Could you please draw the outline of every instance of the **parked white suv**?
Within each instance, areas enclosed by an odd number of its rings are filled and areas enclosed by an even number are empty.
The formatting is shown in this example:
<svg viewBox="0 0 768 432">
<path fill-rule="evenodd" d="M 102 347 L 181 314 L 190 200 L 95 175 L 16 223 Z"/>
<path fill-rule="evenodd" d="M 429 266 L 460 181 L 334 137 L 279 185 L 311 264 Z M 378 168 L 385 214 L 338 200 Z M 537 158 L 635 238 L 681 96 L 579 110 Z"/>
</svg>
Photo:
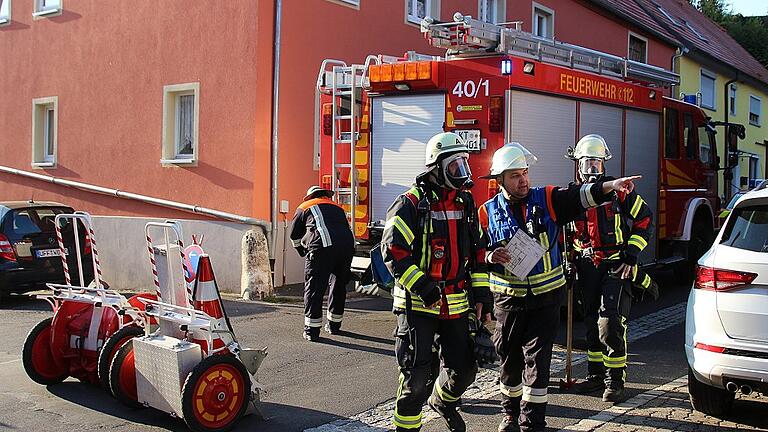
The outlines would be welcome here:
<svg viewBox="0 0 768 432">
<path fill-rule="evenodd" d="M 755 390 L 768 395 L 768 188 L 762 185 L 755 190 L 747 193 L 737 202 L 711 247 L 698 261 L 697 275 L 687 303 L 685 348 L 689 367 L 688 388 L 693 409 L 712 415 L 722 415 L 730 409 L 737 391 L 748 394 Z"/>
</svg>

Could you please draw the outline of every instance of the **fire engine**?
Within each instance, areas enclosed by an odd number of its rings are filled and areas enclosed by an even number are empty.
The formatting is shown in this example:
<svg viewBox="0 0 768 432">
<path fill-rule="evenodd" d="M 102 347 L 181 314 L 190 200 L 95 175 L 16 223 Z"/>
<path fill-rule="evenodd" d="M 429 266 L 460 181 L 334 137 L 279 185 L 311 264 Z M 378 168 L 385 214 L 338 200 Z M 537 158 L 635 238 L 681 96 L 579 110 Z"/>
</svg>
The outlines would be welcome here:
<svg viewBox="0 0 768 432">
<path fill-rule="evenodd" d="M 509 141 L 521 142 L 539 158 L 529 175 L 532 185 L 566 185 L 575 179 L 575 165 L 563 155 L 581 136 L 595 132 L 605 137 L 614 156 L 607 164 L 608 175 L 643 175 L 636 187 L 655 213 L 655 238 L 649 243 L 644 264 L 694 263 L 706 249 L 716 227 L 714 210 L 718 208 L 715 130 L 705 113 L 693 104 L 663 96 L 664 88 L 678 83 L 678 76 L 665 69 L 566 43 L 540 38 L 520 30 L 520 23 L 495 25 L 456 13 L 452 22 L 438 22 L 426 18 L 420 28 L 432 46 L 448 49 L 445 56 L 429 56 L 408 52 L 404 57 L 369 56 L 363 64 L 350 64 L 337 60 L 324 60 L 319 70 L 315 103 L 317 116 L 315 150 L 321 185 L 335 192 L 335 199 L 345 208 L 359 245 L 354 268 L 359 271 L 368 267 L 370 249 L 379 243 L 388 207 L 398 195 L 410 188 L 416 175 L 424 170 L 425 146 L 430 136 L 449 130 L 466 139 L 475 182 L 472 192 L 478 204 L 497 193 L 496 181 L 477 178 L 488 173 L 493 152 Z"/>
</svg>

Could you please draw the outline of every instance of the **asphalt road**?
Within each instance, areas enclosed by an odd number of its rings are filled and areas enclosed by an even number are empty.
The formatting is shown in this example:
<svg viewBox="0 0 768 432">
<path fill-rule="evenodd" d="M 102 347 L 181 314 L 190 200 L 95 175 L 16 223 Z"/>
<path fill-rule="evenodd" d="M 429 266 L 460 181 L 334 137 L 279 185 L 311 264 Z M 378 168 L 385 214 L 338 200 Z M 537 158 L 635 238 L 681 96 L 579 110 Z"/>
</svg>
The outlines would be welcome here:
<svg viewBox="0 0 768 432">
<path fill-rule="evenodd" d="M 363 430 L 376 431 L 384 429 L 365 425 L 344 429 L 339 426 L 362 413 L 378 413 L 390 417 L 386 402 L 393 398 L 397 384 L 392 335 L 394 320 L 387 300 L 364 298 L 349 301 L 342 336 L 323 335 L 320 344 L 302 340 L 303 310 L 302 304 L 276 304 L 256 302 L 226 301 L 226 308 L 241 344 L 247 347 L 268 347 L 269 354 L 260 371 L 260 380 L 265 389 L 263 408 L 266 420 L 246 416 L 235 430 L 278 431 L 301 431 L 314 428 L 319 431 Z M 23 371 L 20 354 L 27 332 L 39 321 L 51 315 L 49 306 L 45 302 L 18 297 L 4 300 L 0 307 L 0 402 L 0 430 L 89 431 L 103 429 L 119 431 L 186 430 L 182 421 L 152 409 L 131 409 L 123 406 L 99 388 L 70 379 L 61 384 L 45 387 L 32 382 Z M 641 325 L 650 329 L 630 344 L 628 395 L 633 397 L 685 376 L 687 369 L 683 348 L 684 326 L 679 320 L 662 326 L 664 319 L 653 314 L 660 310 L 680 310 L 689 288 L 675 285 L 670 279 L 662 282 L 662 297 L 656 302 L 643 302 L 635 305 L 630 323 L 643 323 L 643 316 L 656 320 Z M 559 389 L 558 382 L 563 374 L 553 373 L 547 422 L 555 430 L 571 426 L 611 408 L 596 397 L 575 395 Z M 465 417 L 472 431 L 494 431 L 500 419 L 498 397 L 494 392 L 484 394 L 478 390 L 475 397 L 465 397 Z M 737 400 L 735 416 L 729 419 L 741 429 L 768 427 L 768 402 L 764 396 Z M 426 423 L 424 431 L 446 430 L 441 419 Z M 579 378 L 585 374 L 585 362 L 576 366 L 574 375 Z M 559 341 L 564 344 L 566 327 L 562 322 Z M 575 336 L 583 335 L 582 324 L 576 323 Z M 679 423 L 668 430 L 686 430 Z M 492 378 L 496 372 L 489 370 L 483 376 Z M 653 331 L 656 325 L 664 330 Z"/>
</svg>

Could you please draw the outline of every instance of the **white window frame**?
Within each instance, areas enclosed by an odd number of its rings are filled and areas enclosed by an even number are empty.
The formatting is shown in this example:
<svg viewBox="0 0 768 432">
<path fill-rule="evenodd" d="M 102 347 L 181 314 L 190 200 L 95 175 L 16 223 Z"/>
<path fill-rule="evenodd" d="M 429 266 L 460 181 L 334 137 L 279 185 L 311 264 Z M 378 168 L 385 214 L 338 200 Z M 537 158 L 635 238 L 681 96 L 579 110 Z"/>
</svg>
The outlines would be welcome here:
<svg viewBox="0 0 768 432">
<path fill-rule="evenodd" d="M 717 86 L 717 75 L 714 73 L 702 68 L 700 71 L 700 87 L 699 91 L 701 95 L 701 99 L 700 106 L 712 110 L 716 110 L 716 106 L 717 94 L 716 90 Z M 702 80 L 703 77 L 706 77 L 712 80 L 712 105 L 705 104 Z"/>
<path fill-rule="evenodd" d="M 749 124 L 755 126 L 760 127 L 762 122 L 761 123 L 762 117 L 762 101 L 760 97 L 750 94 L 749 114 L 748 118 Z M 758 103 L 758 112 L 754 113 L 752 110 L 752 101 L 754 98 Z M 756 113 L 758 118 L 756 122 L 751 121 L 751 115 Z"/>
<path fill-rule="evenodd" d="M 360 2 L 360 0 L 327 0 L 333 3 L 337 3 L 342 5 L 344 6 L 348 6 L 359 10 Z"/>
<path fill-rule="evenodd" d="M 506 20 L 506 1 L 495 0 L 478 0 L 478 19 L 487 22 L 495 24 L 507 21 Z M 489 7 L 484 10 L 482 5 L 487 1 L 490 3 Z M 487 16 L 489 11 L 491 12 L 491 17 Z"/>
<path fill-rule="evenodd" d="M 57 163 L 58 143 L 58 96 L 32 99 L 32 166 L 36 168 L 51 168 L 55 167 Z M 53 111 L 52 125 L 49 119 L 49 111 Z M 52 142 L 48 141 L 51 136 Z"/>
<path fill-rule="evenodd" d="M 729 87 L 729 115 L 735 116 L 737 113 L 737 88 L 736 84 L 731 84 Z"/>
<path fill-rule="evenodd" d="M 412 0 L 411 7 L 409 10 L 409 0 L 405 0 L 404 5 L 405 6 L 406 22 L 413 24 L 420 25 L 422 20 L 425 17 L 419 17 L 417 13 L 417 0 Z M 425 16 L 429 16 L 439 20 L 440 0 L 423 0 L 425 5 Z"/>
<path fill-rule="evenodd" d="M 748 171 L 747 175 L 748 181 L 755 180 L 759 178 L 760 170 L 760 159 L 759 155 L 752 153 L 748 153 L 748 164 L 747 169 Z"/>
<path fill-rule="evenodd" d="M 46 1 L 53 1 L 51 0 L 34 0 L 34 8 L 33 17 L 37 18 L 46 16 L 52 16 L 61 14 L 63 9 L 63 0 L 55 0 L 56 5 L 46 5 Z"/>
<path fill-rule="evenodd" d="M 627 47 L 627 58 L 629 58 L 630 49 L 631 45 L 631 40 L 633 37 L 642 41 L 645 43 L 645 49 L 643 55 L 645 60 L 641 63 L 648 63 L 648 39 L 636 33 L 630 31 L 628 32 Z"/>
<path fill-rule="evenodd" d="M 168 166 L 177 165 L 196 165 L 199 158 L 199 111 L 200 89 L 199 82 L 191 83 L 168 85 L 164 86 L 163 103 L 163 118 L 161 164 Z M 180 102 L 180 97 L 187 95 L 194 95 L 194 111 L 193 132 L 192 155 L 180 155 L 178 152 L 179 148 L 178 137 L 179 132 Z"/>
<path fill-rule="evenodd" d="M 0 0 L 0 26 L 8 25 L 11 23 L 12 5 L 12 0 Z"/>
<path fill-rule="evenodd" d="M 532 32 L 534 36 L 540 37 L 546 39 L 554 40 L 555 34 L 555 12 L 554 10 L 533 1 L 532 6 Z M 549 27 L 548 29 L 545 25 L 545 31 L 543 36 L 539 36 L 539 23 L 538 25 L 537 15 L 541 15 L 545 17 L 545 21 Z"/>
</svg>

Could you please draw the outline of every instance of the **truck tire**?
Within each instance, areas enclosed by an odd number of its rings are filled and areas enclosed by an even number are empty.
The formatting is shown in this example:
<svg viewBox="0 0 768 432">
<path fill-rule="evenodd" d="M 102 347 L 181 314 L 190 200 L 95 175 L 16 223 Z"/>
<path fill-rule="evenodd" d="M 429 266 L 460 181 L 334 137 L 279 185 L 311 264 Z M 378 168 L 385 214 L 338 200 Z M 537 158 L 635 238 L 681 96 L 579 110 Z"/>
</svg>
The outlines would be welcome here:
<svg viewBox="0 0 768 432">
<path fill-rule="evenodd" d="M 692 227 L 690 239 L 688 242 L 687 260 L 682 263 L 682 273 L 687 281 L 691 281 L 695 278 L 696 274 L 697 261 L 711 246 L 714 239 L 714 234 L 712 224 L 708 223 L 704 214 L 700 213 L 695 216 Z"/>
<path fill-rule="evenodd" d="M 702 383 L 697 380 L 689 366 L 688 375 L 688 383 L 689 399 L 694 410 L 713 416 L 720 416 L 729 412 L 733 404 L 735 398 L 735 394 L 723 389 L 718 388 Z"/>
</svg>

